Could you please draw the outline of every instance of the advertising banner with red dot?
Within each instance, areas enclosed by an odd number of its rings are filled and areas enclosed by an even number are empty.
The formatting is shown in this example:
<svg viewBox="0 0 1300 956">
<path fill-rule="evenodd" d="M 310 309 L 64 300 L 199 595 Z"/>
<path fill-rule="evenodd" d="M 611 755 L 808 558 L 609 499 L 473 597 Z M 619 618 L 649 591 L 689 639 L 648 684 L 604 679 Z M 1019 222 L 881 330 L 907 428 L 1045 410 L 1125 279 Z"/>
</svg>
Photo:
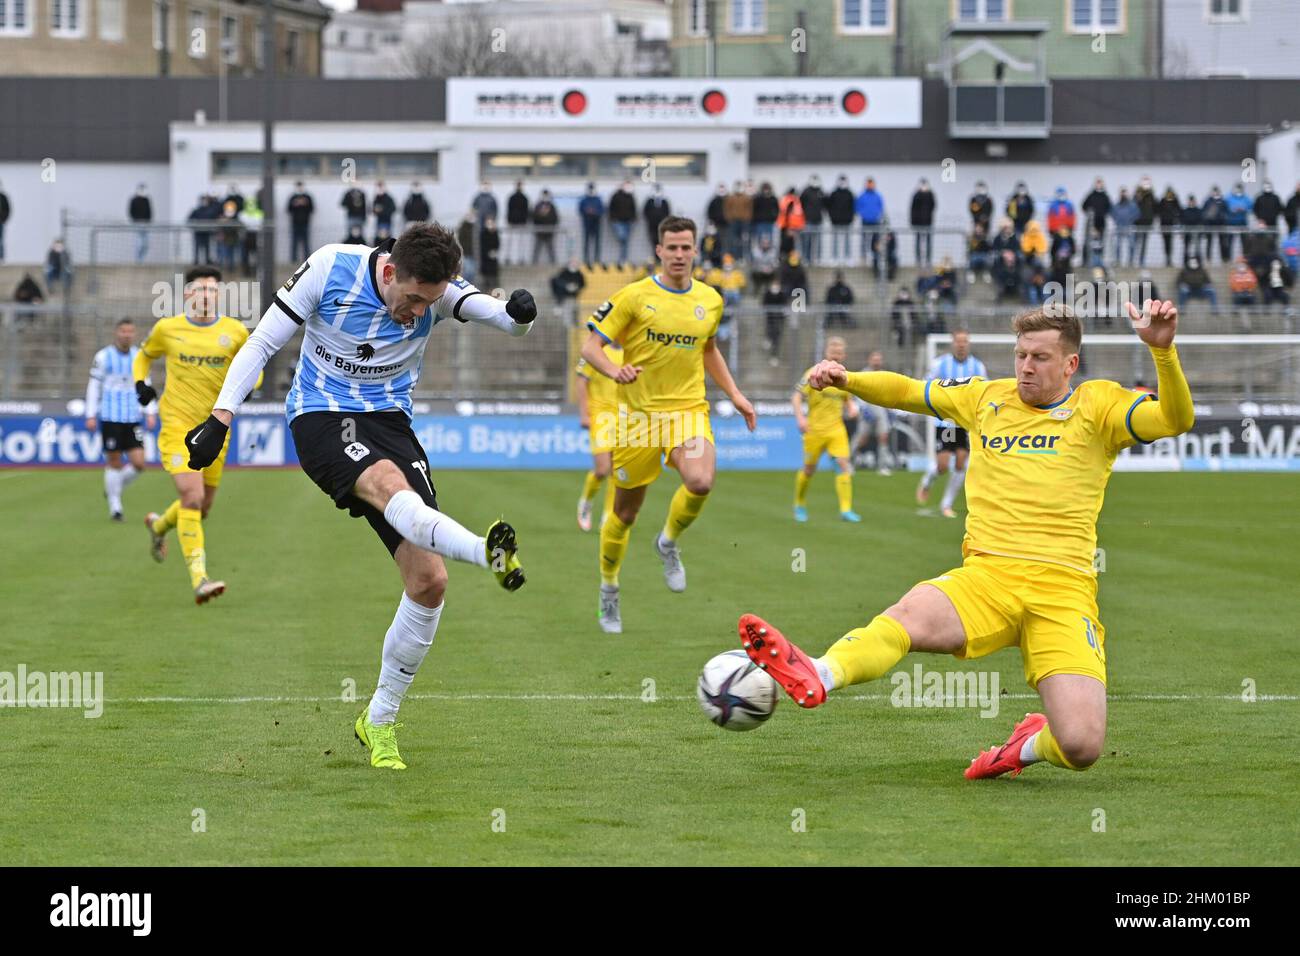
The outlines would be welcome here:
<svg viewBox="0 0 1300 956">
<path fill-rule="evenodd" d="M 447 80 L 447 122 L 449 126 L 561 126 L 584 127 L 651 126 L 710 128 L 918 128 L 921 124 L 921 82 L 915 78 L 867 79 L 863 78 L 771 79 L 549 79 L 487 78 Z"/>
</svg>

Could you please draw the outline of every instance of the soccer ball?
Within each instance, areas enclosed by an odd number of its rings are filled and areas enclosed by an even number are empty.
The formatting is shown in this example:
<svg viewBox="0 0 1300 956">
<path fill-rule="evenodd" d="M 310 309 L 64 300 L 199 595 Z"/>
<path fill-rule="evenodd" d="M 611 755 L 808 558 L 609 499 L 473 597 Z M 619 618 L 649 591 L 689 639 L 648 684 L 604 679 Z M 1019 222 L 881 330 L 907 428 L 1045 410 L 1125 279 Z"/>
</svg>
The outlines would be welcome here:
<svg viewBox="0 0 1300 956">
<path fill-rule="evenodd" d="M 743 650 L 730 650 L 717 655 L 707 662 L 699 679 L 697 691 L 701 707 L 712 722 L 728 730 L 745 731 L 754 729 L 770 718 L 779 700 L 779 687 L 775 680 L 754 664 Z"/>
</svg>

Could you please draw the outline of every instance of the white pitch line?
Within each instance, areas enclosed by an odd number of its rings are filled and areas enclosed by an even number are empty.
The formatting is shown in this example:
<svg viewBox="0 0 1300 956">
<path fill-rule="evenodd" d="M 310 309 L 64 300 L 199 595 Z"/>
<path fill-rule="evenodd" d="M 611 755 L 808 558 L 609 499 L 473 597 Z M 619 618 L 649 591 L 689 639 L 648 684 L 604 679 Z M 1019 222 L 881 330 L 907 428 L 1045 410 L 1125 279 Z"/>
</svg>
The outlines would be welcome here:
<svg viewBox="0 0 1300 956">
<path fill-rule="evenodd" d="M 405 695 L 407 700 L 462 701 L 615 702 L 640 702 L 644 699 L 639 694 L 502 694 L 480 693 L 429 693 Z M 105 698 L 104 704 L 238 704 L 261 703 L 357 703 L 342 700 L 338 697 L 300 696 L 250 696 L 216 697 L 151 696 L 145 697 Z M 1108 700 L 1118 702 L 1152 701 L 1161 702 L 1188 701 L 1231 701 L 1242 702 L 1239 694 L 1215 695 L 1173 694 L 1119 694 L 1108 696 Z M 888 701 L 893 698 L 890 694 L 869 695 L 838 695 L 832 700 L 862 702 Z M 1256 697 L 1257 702 L 1300 702 L 1300 695 L 1279 695 L 1261 694 Z M 685 702 L 697 700 L 694 695 L 659 695 L 655 701 Z M 1001 694 L 998 700 L 1039 700 L 1038 694 Z M 945 701 L 956 699 L 945 696 Z"/>
</svg>

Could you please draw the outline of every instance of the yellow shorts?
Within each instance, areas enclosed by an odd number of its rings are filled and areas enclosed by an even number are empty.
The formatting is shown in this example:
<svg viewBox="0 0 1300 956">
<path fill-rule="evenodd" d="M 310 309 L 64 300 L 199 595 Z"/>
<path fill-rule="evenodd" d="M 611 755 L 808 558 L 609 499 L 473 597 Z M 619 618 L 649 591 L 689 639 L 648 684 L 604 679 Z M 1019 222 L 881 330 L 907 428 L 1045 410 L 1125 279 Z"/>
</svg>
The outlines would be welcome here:
<svg viewBox="0 0 1300 956">
<path fill-rule="evenodd" d="M 690 409 L 667 412 L 647 413 L 628 409 L 620 419 L 613 449 L 613 474 L 616 487 L 635 488 L 650 484 L 659 476 L 665 460 L 673 449 L 698 436 L 714 444 L 707 402 Z"/>
<path fill-rule="evenodd" d="M 170 475 L 197 473 L 188 466 L 189 452 L 184 443 L 185 434 L 198 423 L 190 424 L 179 423 L 173 426 L 165 421 L 158 437 L 158 449 L 162 466 Z M 216 460 L 209 466 L 201 470 L 204 486 L 216 487 L 220 485 L 230 441 L 230 434 L 228 432 L 226 442 Z"/>
<path fill-rule="evenodd" d="M 591 451 L 593 455 L 612 452 L 616 443 L 618 427 L 618 410 L 616 406 L 603 406 L 591 405 L 589 409 L 590 422 L 589 437 Z"/>
<path fill-rule="evenodd" d="M 850 453 L 847 429 L 841 424 L 838 428 L 832 431 L 816 432 L 810 431 L 803 436 L 804 461 L 806 465 L 816 465 L 825 451 L 834 459 L 847 459 Z"/>
<path fill-rule="evenodd" d="M 1033 688 L 1044 678 L 1056 674 L 1088 675 L 1106 684 L 1104 629 L 1098 617 L 1096 578 L 1065 567 L 991 555 L 974 554 L 967 556 L 962 566 L 925 582 L 944 592 L 954 605 L 966 631 L 966 647 L 953 656 L 964 659 L 980 658 L 1006 647 L 1020 647 L 1026 681 Z"/>
</svg>

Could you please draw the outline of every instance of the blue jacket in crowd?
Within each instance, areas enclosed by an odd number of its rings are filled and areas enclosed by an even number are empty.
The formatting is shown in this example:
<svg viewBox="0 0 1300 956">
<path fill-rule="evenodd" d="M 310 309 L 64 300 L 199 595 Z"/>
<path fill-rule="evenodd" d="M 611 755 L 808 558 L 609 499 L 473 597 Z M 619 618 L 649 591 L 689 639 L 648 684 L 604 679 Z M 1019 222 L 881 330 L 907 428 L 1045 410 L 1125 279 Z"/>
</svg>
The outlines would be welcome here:
<svg viewBox="0 0 1300 956">
<path fill-rule="evenodd" d="M 864 189 L 862 193 L 856 198 L 855 209 L 864 224 L 879 224 L 884 217 L 884 202 L 879 193 L 873 189 Z"/>
</svg>

